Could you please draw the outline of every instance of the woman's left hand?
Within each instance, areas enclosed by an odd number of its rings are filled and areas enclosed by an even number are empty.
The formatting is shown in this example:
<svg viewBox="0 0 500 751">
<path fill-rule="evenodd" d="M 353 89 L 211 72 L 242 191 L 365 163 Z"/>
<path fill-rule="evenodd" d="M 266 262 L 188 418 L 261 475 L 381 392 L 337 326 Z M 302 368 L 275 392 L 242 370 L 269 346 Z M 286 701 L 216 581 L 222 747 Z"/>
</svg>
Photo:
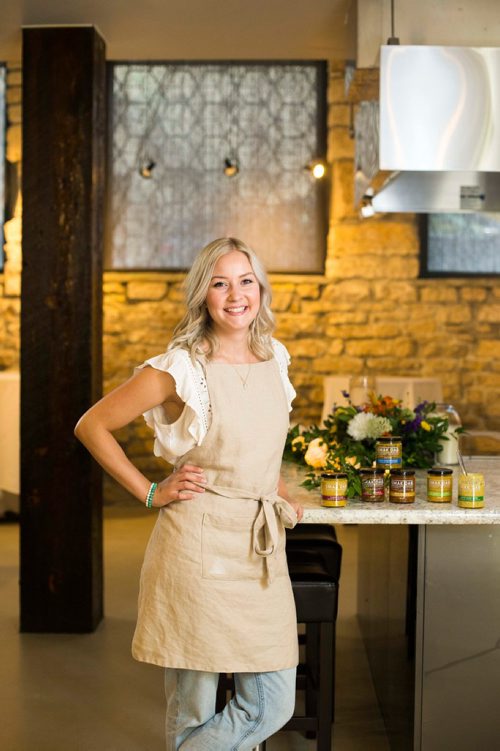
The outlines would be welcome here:
<svg viewBox="0 0 500 751">
<path fill-rule="evenodd" d="M 291 500 L 285 483 L 283 478 L 280 474 L 278 485 L 278 495 L 286 501 L 294 510 L 297 516 L 298 523 L 302 520 L 303 514 L 303 507 L 297 502 Z"/>
<path fill-rule="evenodd" d="M 297 516 L 298 523 L 302 520 L 303 514 L 303 507 L 297 502 L 292 501 L 287 499 L 287 503 L 293 508 Z"/>
</svg>

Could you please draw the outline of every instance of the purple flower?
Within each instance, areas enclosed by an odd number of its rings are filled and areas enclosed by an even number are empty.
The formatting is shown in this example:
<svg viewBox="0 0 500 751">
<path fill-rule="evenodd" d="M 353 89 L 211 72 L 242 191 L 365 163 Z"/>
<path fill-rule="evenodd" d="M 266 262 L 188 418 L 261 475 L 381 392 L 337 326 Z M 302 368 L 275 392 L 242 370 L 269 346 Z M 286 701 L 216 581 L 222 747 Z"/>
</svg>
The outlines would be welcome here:
<svg viewBox="0 0 500 751">
<path fill-rule="evenodd" d="M 416 406 L 414 412 L 418 415 L 426 410 L 427 406 L 430 403 L 426 400 L 423 401 Z"/>
<path fill-rule="evenodd" d="M 345 390 L 342 390 L 341 392 L 344 398 L 349 399 L 349 392 Z"/>
<path fill-rule="evenodd" d="M 414 432 L 418 431 L 424 417 L 420 414 L 416 414 L 416 417 L 411 421 L 405 424 L 404 427 L 405 432 Z"/>
</svg>

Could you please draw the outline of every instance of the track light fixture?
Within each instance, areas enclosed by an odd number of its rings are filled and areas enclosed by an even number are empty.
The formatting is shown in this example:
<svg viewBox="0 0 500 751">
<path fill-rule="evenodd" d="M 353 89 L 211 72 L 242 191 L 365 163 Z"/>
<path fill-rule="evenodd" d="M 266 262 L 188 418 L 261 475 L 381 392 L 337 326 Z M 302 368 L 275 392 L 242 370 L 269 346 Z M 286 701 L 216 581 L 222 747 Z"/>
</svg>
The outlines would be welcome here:
<svg viewBox="0 0 500 751">
<path fill-rule="evenodd" d="M 229 158 L 229 157 L 224 160 L 224 166 L 223 171 L 225 176 L 230 178 L 235 177 L 239 173 L 240 169 L 238 160 L 235 158 Z"/>
<path fill-rule="evenodd" d="M 319 159 L 310 161 L 305 168 L 310 172 L 311 176 L 317 180 L 321 179 L 325 176 L 326 172 L 326 165 L 324 161 Z"/>
<path fill-rule="evenodd" d="M 153 170 L 156 166 L 156 162 L 151 159 L 147 159 L 141 165 L 139 170 L 139 174 L 145 179 L 151 179 Z"/>
<path fill-rule="evenodd" d="M 374 194 L 374 190 L 372 187 L 368 187 L 363 195 L 360 207 L 360 216 L 365 219 L 370 218 L 375 215 L 375 211 L 372 205 L 372 201 Z"/>
</svg>

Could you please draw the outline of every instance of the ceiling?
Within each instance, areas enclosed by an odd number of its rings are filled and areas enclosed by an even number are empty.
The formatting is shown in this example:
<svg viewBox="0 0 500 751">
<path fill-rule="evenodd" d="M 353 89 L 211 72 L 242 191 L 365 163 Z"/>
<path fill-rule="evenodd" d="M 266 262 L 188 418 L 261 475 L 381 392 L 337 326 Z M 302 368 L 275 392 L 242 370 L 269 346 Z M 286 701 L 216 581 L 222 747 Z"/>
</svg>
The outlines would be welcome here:
<svg viewBox="0 0 500 751">
<path fill-rule="evenodd" d="M 192 59 L 350 59 L 355 57 L 356 22 L 356 0 L 140 0 L 14 0 L 2 0 L 2 12 L 0 28 L 0 60 L 15 61 L 21 58 L 21 26 L 26 25 L 60 25 L 83 24 L 97 26 L 106 43 L 107 58 L 115 60 Z"/>
</svg>

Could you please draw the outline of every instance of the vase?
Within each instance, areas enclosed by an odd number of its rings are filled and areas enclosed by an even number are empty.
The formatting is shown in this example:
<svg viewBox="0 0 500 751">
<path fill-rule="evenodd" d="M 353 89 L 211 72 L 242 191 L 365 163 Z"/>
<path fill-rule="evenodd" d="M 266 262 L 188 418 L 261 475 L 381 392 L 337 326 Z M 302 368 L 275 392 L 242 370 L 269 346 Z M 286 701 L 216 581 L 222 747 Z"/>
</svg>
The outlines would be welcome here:
<svg viewBox="0 0 500 751">
<path fill-rule="evenodd" d="M 458 464 L 457 452 L 458 446 L 459 434 L 457 431 L 461 426 L 461 421 L 457 411 L 451 404 L 441 403 L 436 404 L 435 414 L 439 416 L 444 417 L 448 420 L 448 427 L 444 437 L 449 439 L 441 443 L 441 451 L 437 452 L 436 457 L 437 464 Z"/>
<path fill-rule="evenodd" d="M 376 381 L 374 376 L 363 374 L 361 375 L 351 376 L 349 380 L 349 397 L 352 404 L 356 406 L 361 406 L 369 402 L 369 396 L 376 393 Z"/>
</svg>

